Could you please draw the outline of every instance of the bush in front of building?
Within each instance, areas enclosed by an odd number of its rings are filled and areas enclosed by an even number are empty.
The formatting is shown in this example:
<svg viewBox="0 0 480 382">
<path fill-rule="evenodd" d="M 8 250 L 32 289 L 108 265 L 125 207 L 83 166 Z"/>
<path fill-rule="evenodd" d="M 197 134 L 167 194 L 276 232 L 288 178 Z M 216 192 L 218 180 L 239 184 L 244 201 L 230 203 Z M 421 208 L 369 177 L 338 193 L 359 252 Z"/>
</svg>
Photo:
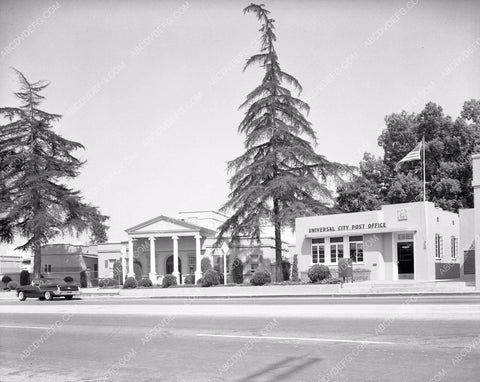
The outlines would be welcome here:
<svg viewBox="0 0 480 382">
<path fill-rule="evenodd" d="M 342 280 L 336 277 L 330 277 L 321 281 L 320 284 L 338 284 L 342 283 Z"/>
<path fill-rule="evenodd" d="M 80 287 L 85 288 L 88 286 L 87 283 L 87 274 L 85 270 L 82 270 L 80 273 Z"/>
<path fill-rule="evenodd" d="M 199 278 L 196 283 L 196 285 L 202 285 L 203 281 L 203 278 Z"/>
<path fill-rule="evenodd" d="M 26 270 L 22 270 L 20 274 L 20 285 L 30 285 L 30 275 L 29 271 Z"/>
<path fill-rule="evenodd" d="M 121 260 L 116 260 L 113 265 L 113 277 L 116 281 L 117 279 L 119 283 L 123 280 L 123 269 Z"/>
<path fill-rule="evenodd" d="M 224 285 L 224 273 L 219 271 L 217 271 L 217 273 L 219 277 L 219 283 L 220 285 Z"/>
<path fill-rule="evenodd" d="M 7 284 L 11 281 L 12 281 L 11 277 L 7 275 L 4 275 L 1 280 L 3 284 L 4 283 Z"/>
<path fill-rule="evenodd" d="M 216 271 L 212 269 L 208 269 L 203 275 L 202 282 L 202 287 L 208 287 L 218 285 L 220 282 L 220 278 L 217 271 Z"/>
<path fill-rule="evenodd" d="M 163 288 L 167 288 L 171 286 L 176 286 L 177 284 L 177 279 L 174 275 L 168 274 L 170 275 L 167 275 L 163 278 L 162 285 Z"/>
<path fill-rule="evenodd" d="M 69 283 L 73 282 L 74 280 L 71 276 L 67 276 L 64 278 L 64 282 Z"/>
<path fill-rule="evenodd" d="M 100 288 L 111 287 L 118 287 L 119 285 L 119 284 L 118 280 L 110 278 L 103 278 L 105 279 L 101 279 L 98 281 L 98 285 Z"/>
<path fill-rule="evenodd" d="M 283 277 L 283 281 L 289 281 L 290 279 L 290 274 L 291 264 L 289 260 L 282 260 L 281 264 L 282 268 Z"/>
<path fill-rule="evenodd" d="M 138 282 L 138 286 L 141 287 L 152 287 L 153 285 L 152 281 L 148 278 L 143 278 Z"/>
<path fill-rule="evenodd" d="M 135 277 L 128 277 L 125 281 L 124 285 L 123 286 L 124 289 L 135 288 L 138 286 L 137 279 L 136 281 Z"/>
<path fill-rule="evenodd" d="M 233 261 L 231 266 L 232 272 L 233 282 L 236 284 L 243 284 L 243 264 L 239 257 L 235 257 Z"/>
<path fill-rule="evenodd" d="M 250 283 L 255 286 L 260 286 L 271 283 L 271 275 L 267 271 L 261 270 L 257 270 L 252 276 L 250 280 Z"/>
<path fill-rule="evenodd" d="M 201 270 L 202 274 L 206 272 L 207 270 L 211 270 L 212 268 L 212 264 L 209 258 L 207 257 L 203 257 L 201 260 Z"/>
<path fill-rule="evenodd" d="M 298 255 L 294 255 L 293 259 L 292 270 L 291 281 L 296 282 L 300 281 L 298 273 Z"/>
<path fill-rule="evenodd" d="M 330 277 L 331 275 L 328 266 L 321 264 L 314 264 L 308 271 L 308 276 L 311 282 L 313 283 L 317 283 L 321 281 Z"/>
<path fill-rule="evenodd" d="M 16 289 L 18 286 L 17 282 L 16 282 L 12 280 L 7 283 L 7 288 L 9 291 L 16 290 Z"/>
<path fill-rule="evenodd" d="M 188 274 L 190 275 L 186 275 L 184 279 L 184 284 L 190 285 L 194 285 L 195 283 L 195 276 L 192 274 Z"/>
</svg>

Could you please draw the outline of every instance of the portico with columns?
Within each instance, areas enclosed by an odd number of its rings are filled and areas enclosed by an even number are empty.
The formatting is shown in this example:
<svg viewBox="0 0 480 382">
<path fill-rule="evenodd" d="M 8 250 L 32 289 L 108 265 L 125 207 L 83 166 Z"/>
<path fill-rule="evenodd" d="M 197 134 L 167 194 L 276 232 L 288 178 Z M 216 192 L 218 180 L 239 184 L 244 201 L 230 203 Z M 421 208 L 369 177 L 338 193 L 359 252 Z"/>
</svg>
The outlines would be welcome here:
<svg viewBox="0 0 480 382">
<path fill-rule="evenodd" d="M 195 281 L 202 277 L 201 268 L 201 260 L 204 252 L 202 248 L 207 240 L 212 240 L 215 236 L 215 230 L 204 227 L 182 220 L 162 215 L 125 230 L 128 236 L 128 247 L 122 249 L 122 262 L 129 265 L 124 269 L 128 269 L 128 277 L 148 276 L 153 284 L 157 282 L 158 277 L 168 274 L 172 274 L 176 277 L 179 284 L 183 282 L 183 276 L 190 274 L 195 274 Z"/>
</svg>

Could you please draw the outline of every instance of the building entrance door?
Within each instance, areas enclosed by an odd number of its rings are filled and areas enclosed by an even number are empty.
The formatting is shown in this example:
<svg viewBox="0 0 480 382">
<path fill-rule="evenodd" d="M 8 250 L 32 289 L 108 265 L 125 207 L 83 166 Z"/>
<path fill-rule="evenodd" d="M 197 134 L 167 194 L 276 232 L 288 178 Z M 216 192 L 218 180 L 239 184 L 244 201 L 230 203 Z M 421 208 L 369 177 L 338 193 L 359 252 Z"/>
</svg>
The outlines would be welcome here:
<svg viewBox="0 0 480 382">
<path fill-rule="evenodd" d="M 413 279 L 414 269 L 414 247 L 413 242 L 402 242 L 397 244 L 398 267 L 398 271 L 399 275 L 405 275 L 403 276 L 411 275 Z"/>
<path fill-rule="evenodd" d="M 174 269 L 173 264 L 174 262 L 173 255 L 172 255 L 168 257 L 166 261 L 166 274 L 172 274 Z M 178 271 L 180 274 L 180 280 L 181 278 L 181 260 L 179 257 L 178 262 Z"/>
</svg>

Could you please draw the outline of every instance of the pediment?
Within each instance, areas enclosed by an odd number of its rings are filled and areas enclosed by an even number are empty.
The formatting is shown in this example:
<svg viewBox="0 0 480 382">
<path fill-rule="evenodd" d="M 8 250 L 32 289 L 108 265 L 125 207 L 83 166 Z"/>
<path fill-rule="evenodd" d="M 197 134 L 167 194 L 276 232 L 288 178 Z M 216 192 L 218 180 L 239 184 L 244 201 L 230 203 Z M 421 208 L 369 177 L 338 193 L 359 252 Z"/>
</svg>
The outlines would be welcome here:
<svg viewBox="0 0 480 382">
<path fill-rule="evenodd" d="M 179 231 L 179 230 L 183 231 L 189 228 L 182 225 L 176 224 L 166 221 L 160 221 L 153 223 L 137 229 L 133 232 L 150 232 L 154 231 L 171 232 Z"/>
<path fill-rule="evenodd" d="M 172 233 L 172 234 L 180 232 L 197 232 L 204 231 L 205 228 L 180 220 L 171 218 L 163 215 L 150 220 L 143 223 L 137 225 L 126 230 L 128 234 L 156 233 Z"/>
</svg>

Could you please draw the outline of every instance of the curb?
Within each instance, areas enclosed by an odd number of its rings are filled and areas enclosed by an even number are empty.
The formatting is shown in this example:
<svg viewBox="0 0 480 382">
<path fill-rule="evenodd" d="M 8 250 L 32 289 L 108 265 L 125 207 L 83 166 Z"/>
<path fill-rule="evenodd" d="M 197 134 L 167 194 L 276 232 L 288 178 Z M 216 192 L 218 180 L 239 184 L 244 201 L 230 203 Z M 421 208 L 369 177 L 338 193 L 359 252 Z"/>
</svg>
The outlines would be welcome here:
<svg viewBox="0 0 480 382">
<path fill-rule="evenodd" d="M 415 292 L 407 293 L 403 292 L 393 293 L 390 292 L 386 293 L 336 293 L 314 294 L 288 294 L 266 295 L 252 295 L 248 294 L 242 295 L 213 295 L 209 296 L 191 295 L 186 295 L 142 296 L 141 295 L 129 296 L 117 294 L 81 294 L 79 298 L 94 299 L 106 297 L 111 297 L 115 299 L 123 299 L 130 300 L 134 299 L 165 300 L 172 299 L 176 300 L 180 299 L 199 300 L 203 300 L 228 299 L 232 300 L 239 299 L 271 299 L 294 298 L 338 298 L 361 297 L 371 298 L 380 297 L 420 297 L 424 296 L 428 297 L 451 296 L 457 296 L 480 297 L 480 292 Z"/>
<path fill-rule="evenodd" d="M 351 293 L 322 293 L 290 294 L 286 293 L 282 294 L 263 295 L 257 294 L 227 295 L 220 294 L 214 295 L 158 295 L 154 296 L 148 295 L 134 295 L 130 296 L 120 294 L 120 290 L 114 292 L 100 293 L 96 292 L 90 293 L 83 293 L 77 298 L 84 299 L 100 299 L 104 298 L 123 299 L 157 299 L 161 300 L 174 299 L 208 300 L 223 299 L 270 299 L 293 298 L 334 298 L 365 297 L 371 298 L 380 297 L 420 297 L 457 296 L 480 297 L 480 291 L 430 291 L 426 292 L 420 291 L 403 292 Z M 17 300 L 17 298 L 13 293 L 6 295 L 0 295 L 0 301 Z"/>
</svg>

